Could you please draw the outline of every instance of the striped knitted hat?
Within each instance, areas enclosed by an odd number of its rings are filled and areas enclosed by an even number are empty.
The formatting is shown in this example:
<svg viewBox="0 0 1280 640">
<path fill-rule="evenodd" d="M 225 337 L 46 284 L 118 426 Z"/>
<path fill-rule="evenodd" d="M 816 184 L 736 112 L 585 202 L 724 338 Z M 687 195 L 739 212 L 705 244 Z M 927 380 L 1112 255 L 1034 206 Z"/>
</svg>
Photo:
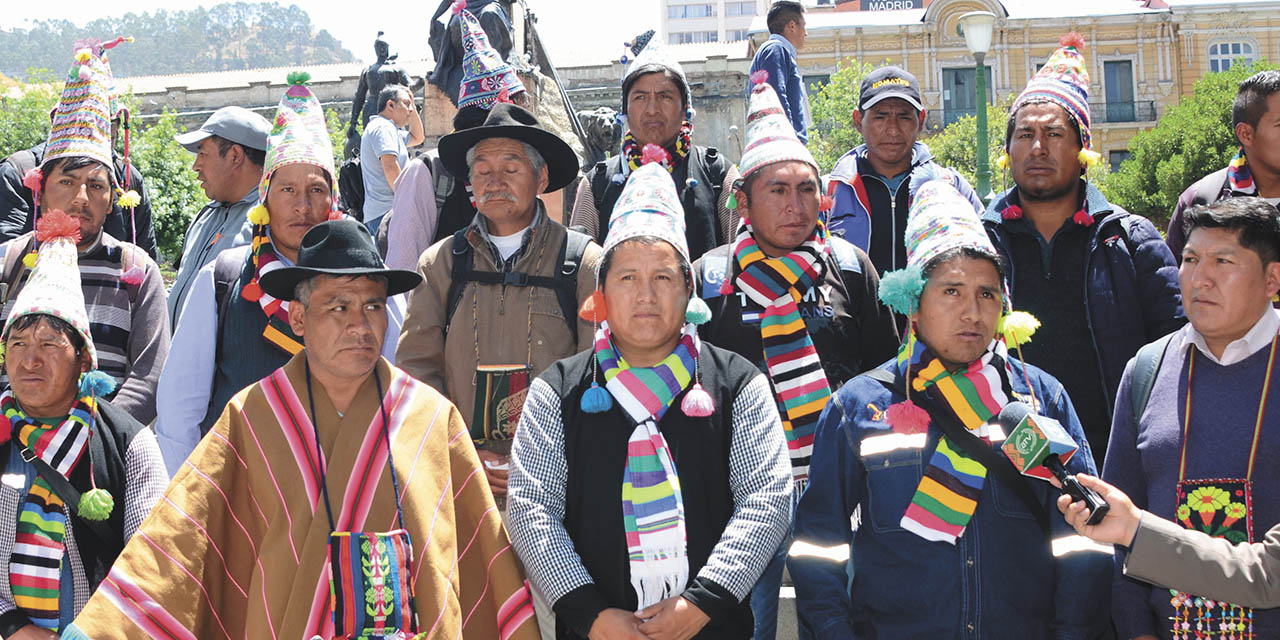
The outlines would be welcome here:
<svg viewBox="0 0 1280 640">
<path fill-rule="evenodd" d="M 1049 102 L 1061 106 L 1077 123 L 1080 133 L 1082 150 L 1091 150 L 1091 119 L 1088 101 L 1090 81 L 1086 62 L 1080 51 L 1085 45 L 1083 37 L 1074 31 L 1060 37 L 1060 48 L 1050 55 L 1043 67 L 1038 71 L 1012 105 L 1011 113 L 1015 113 L 1023 105 L 1039 102 Z"/>
<path fill-rule="evenodd" d="M 333 149 L 322 108 L 317 98 L 305 84 L 311 79 L 307 72 L 294 72 L 287 75 L 289 86 L 282 97 L 268 139 L 263 175 L 259 188 L 259 202 L 266 201 L 271 176 L 278 168 L 292 164 L 309 164 L 320 167 L 328 173 L 332 195 L 331 213 L 337 214 L 339 197 L 333 154 Z"/>
<path fill-rule="evenodd" d="M 467 106 L 476 105 L 488 110 L 504 91 L 510 95 L 526 89 L 515 72 L 489 43 L 488 38 L 481 25 L 474 15 L 463 8 L 465 2 L 457 2 L 454 11 L 459 15 L 464 53 L 462 63 L 463 77 L 459 89 L 457 107 L 461 109 Z"/>
<path fill-rule="evenodd" d="M 669 243 L 687 260 L 691 261 L 687 241 L 684 211 L 671 175 L 662 164 L 667 152 L 657 146 L 650 144 L 645 146 L 643 153 L 644 164 L 631 173 L 613 210 L 603 248 L 604 254 L 608 254 L 614 247 L 633 238 L 645 236 L 657 237 Z"/>
<path fill-rule="evenodd" d="M 763 69 L 752 74 L 751 80 L 754 84 L 749 99 L 749 111 L 746 123 L 746 144 L 740 164 L 743 178 L 764 166 L 782 161 L 803 161 L 820 173 L 816 162 L 807 147 L 798 139 L 775 90 L 767 81 L 769 73 Z"/>
<path fill-rule="evenodd" d="M 97 368 L 97 354 L 90 331 L 78 263 L 79 222 L 60 210 L 53 210 L 40 217 L 36 224 L 36 237 L 39 247 L 34 267 L 25 286 L 18 292 L 5 323 L 4 337 L 16 320 L 27 315 L 43 314 L 58 318 L 70 324 L 84 341 L 92 368 Z"/>
<path fill-rule="evenodd" d="M 75 61 L 70 70 L 52 117 L 52 124 L 41 166 L 46 166 L 55 159 L 77 156 L 89 157 L 109 167 L 113 166 L 111 131 L 111 121 L 117 108 L 112 74 L 106 56 L 106 51 L 121 43 L 133 39 L 121 37 L 105 43 L 94 40 L 78 42 L 75 52 Z"/>
</svg>

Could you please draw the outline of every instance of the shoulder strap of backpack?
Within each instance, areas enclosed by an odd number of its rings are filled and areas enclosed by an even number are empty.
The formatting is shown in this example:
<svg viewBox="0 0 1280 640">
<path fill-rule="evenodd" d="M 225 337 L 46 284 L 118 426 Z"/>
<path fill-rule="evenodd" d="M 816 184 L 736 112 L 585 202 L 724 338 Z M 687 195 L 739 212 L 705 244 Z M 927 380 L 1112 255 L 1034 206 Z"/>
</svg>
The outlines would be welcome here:
<svg viewBox="0 0 1280 640">
<path fill-rule="evenodd" d="M 467 228 L 464 227 L 453 234 L 450 249 L 452 253 L 452 265 L 450 275 L 450 282 L 446 297 L 446 315 L 442 329 L 442 333 L 446 335 L 453 316 L 461 300 L 466 285 L 468 281 L 468 274 L 472 272 L 473 258 L 472 249 L 466 237 Z"/>
<path fill-rule="evenodd" d="M 1227 187 L 1228 169 L 1224 168 L 1208 176 L 1197 183 L 1193 203 L 1200 205 L 1204 205 L 1211 204 L 1219 200 L 1223 190 Z"/>
<path fill-rule="evenodd" d="M 432 149 L 424 160 L 432 175 L 437 217 L 443 209 L 445 201 L 452 190 L 456 179 L 444 167 L 439 155 L 438 149 Z"/>
<path fill-rule="evenodd" d="M 570 333 L 576 345 L 578 328 L 577 317 L 577 278 L 586 248 L 591 238 L 585 234 L 569 228 L 561 250 L 560 261 L 560 268 L 555 275 L 556 285 L 554 289 L 565 320 L 569 327 Z"/>
<path fill-rule="evenodd" d="M 917 393 L 913 401 L 928 412 L 932 421 L 951 442 L 959 446 L 963 451 L 996 475 L 999 480 L 1013 491 L 1032 513 L 1041 529 L 1047 534 L 1049 530 L 1048 513 L 1044 506 L 1035 496 L 1026 479 L 1015 469 L 1010 461 L 972 433 L 948 413 L 938 409 L 923 394 Z M 878 367 L 863 374 L 899 394 L 904 393 L 895 375 Z"/>
<path fill-rule="evenodd" d="M 1145 410 L 1168 344 L 1174 334 L 1169 334 L 1140 348 L 1134 357 L 1135 363 L 1132 376 L 1130 396 L 1133 422 L 1137 424 Z"/>
<path fill-rule="evenodd" d="M 597 232 L 601 242 L 607 234 L 610 211 L 606 211 L 606 199 L 607 191 L 612 184 L 609 168 L 610 163 L 606 161 L 596 163 L 591 182 L 592 194 L 597 213 Z"/>
</svg>

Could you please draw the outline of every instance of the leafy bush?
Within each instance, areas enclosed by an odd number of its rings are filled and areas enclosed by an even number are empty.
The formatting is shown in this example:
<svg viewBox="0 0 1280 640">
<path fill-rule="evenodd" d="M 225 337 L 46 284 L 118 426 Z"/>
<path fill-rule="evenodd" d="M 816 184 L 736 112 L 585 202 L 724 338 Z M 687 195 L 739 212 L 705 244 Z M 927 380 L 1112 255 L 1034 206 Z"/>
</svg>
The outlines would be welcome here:
<svg viewBox="0 0 1280 640">
<path fill-rule="evenodd" d="M 12 81 L 0 82 L 0 159 L 14 152 L 32 147 L 46 140 L 50 124 L 49 113 L 58 100 L 61 85 L 50 71 L 32 69 L 27 72 L 29 77 L 36 78 L 30 84 Z"/>
<path fill-rule="evenodd" d="M 823 172 L 830 171 L 842 155 L 862 143 L 862 137 L 853 124 L 852 115 L 858 105 L 860 85 L 863 77 L 875 68 L 871 65 L 848 58 L 840 63 L 840 68 L 818 92 L 810 95 L 812 125 L 809 130 L 808 147 Z"/>
<path fill-rule="evenodd" d="M 178 124 L 174 113 L 167 109 L 158 119 L 144 126 L 137 125 L 132 139 L 131 160 L 143 175 L 151 202 L 154 227 L 159 251 L 170 261 L 181 253 L 184 234 L 193 217 L 208 200 L 195 173 L 189 169 L 194 157 L 174 140 L 174 136 L 185 131 Z"/>
<path fill-rule="evenodd" d="M 1230 123 L 1232 106 L 1240 82 L 1259 71 L 1280 68 L 1264 61 L 1249 65 L 1238 62 L 1225 72 L 1207 74 L 1195 83 L 1192 94 L 1167 110 L 1153 129 L 1137 134 L 1129 144 L 1130 156 L 1110 178 L 1104 191 L 1111 200 L 1132 212 L 1150 218 L 1160 229 L 1165 227 L 1180 194 L 1198 179 L 1224 167 L 1240 147 Z"/>
</svg>

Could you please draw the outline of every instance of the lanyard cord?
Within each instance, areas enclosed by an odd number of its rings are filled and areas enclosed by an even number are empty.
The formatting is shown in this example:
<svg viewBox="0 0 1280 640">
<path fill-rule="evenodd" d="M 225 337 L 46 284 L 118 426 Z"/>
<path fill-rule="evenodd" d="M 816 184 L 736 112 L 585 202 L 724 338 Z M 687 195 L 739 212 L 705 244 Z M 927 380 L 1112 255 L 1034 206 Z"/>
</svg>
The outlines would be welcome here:
<svg viewBox="0 0 1280 640">
<path fill-rule="evenodd" d="M 304 361 L 308 399 L 311 412 L 311 420 L 315 438 L 321 486 L 323 494 L 331 532 L 336 532 L 336 527 L 331 508 L 329 493 L 327 489 L 327 474 L 326 465 L 321 447 L 313 395 L 310 369 L 308 361 Z M 394 465 L 389 432 L 388 416 L 383 399 L 383 390 L 379 374 L 375 365 L 373 373 L 379 400 L 379 407 L 382 419 L 383 439 L 387 442 L 388 456 L 388 462 L 396 505 L 397 522 L 400 529 L 405 529 L 400 499 L 397 476 Z"/>
<path fill-rule="evenodd" d="M 1277 346 L 1280 342 L 1280 332 L 1272 340 L 1268 362 L 1259 403 L 1247 468 L 1246 481 L 1251 481 L 1252 474 L 1259 442 L 1262 423 L 1264 418 L 1269 394 L 1269 389 L 1276 360 Z M 1186 399 L 1184 409 L 1183 429 L 1178 482 L 1182 483 L 1185 479 L 1185 474 L 1192 401 L 1192 382 L 1194 371 L 1195 356 L 1197 348 L 1193 346 L 1190 350 Z"/>
</svg>

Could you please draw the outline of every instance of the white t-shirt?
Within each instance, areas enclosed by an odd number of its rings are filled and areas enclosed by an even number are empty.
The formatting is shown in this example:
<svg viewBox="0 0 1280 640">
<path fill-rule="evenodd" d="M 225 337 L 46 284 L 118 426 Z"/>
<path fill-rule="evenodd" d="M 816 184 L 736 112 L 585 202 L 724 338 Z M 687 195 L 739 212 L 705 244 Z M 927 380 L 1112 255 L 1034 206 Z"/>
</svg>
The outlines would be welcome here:
<svg viewBox="0 0 1280 640">
<path fill-rule="evenodd" d="M 503 236 L 490 235 L 489 238 L 499 252 L 503 261 L 507 260 L 518 251 L 521 245 L 527 227 L 511 235 Z"/>
</svg>

